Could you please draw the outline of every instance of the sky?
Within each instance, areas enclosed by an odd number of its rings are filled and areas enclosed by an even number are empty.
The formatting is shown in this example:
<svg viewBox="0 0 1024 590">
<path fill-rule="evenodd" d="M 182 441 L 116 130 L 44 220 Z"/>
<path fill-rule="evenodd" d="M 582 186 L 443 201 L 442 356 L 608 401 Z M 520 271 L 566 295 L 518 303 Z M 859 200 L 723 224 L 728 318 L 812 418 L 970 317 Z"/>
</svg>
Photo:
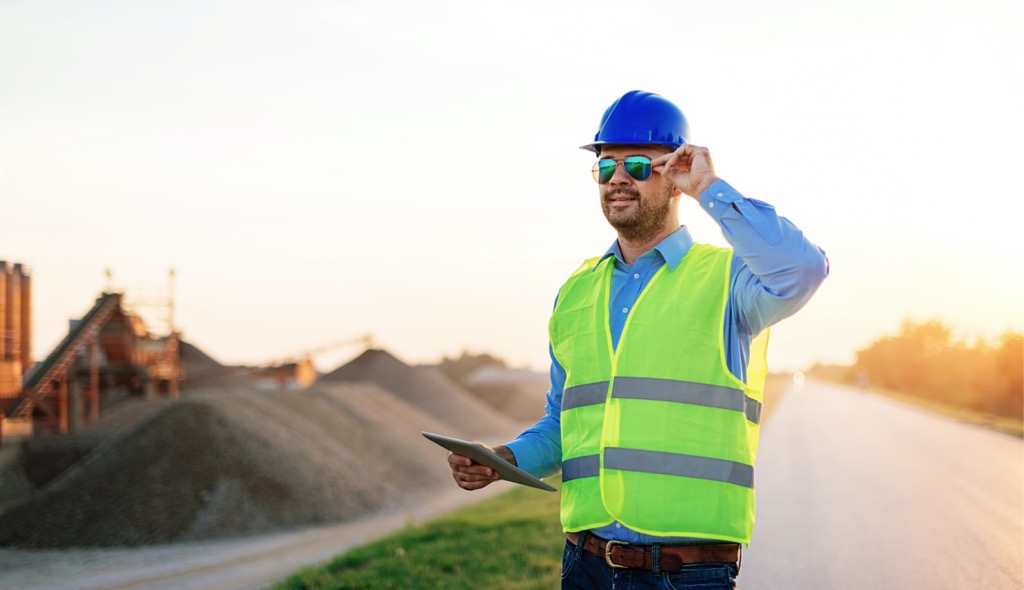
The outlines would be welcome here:
<svg viewBox="0 0 1024 590">
<path fill-rule="evenodd" d="M 409 363 L 428 363 L 466 351 L 495 353 L 514 365 L 547 370 L 547 322 L 558 287 L 583 259 L 603 253 L 616 237 L 602 217 L 590 169 L 594 156 L 577 148 L 592 139 L 603 110 L 628 89 L 654 91 L 680 105 L 690 122 L 692 143 L 709 147 L 717 173 L 745 195 L 771 203 L 828 254 L 832 273 L 806 308 L 775 326 L 768 360 L 774 370 L 797 370 L 815 363 L 851 363 L 857 349 L 898 330 L 902 320 L 942 319 L 960 339 L 995 338 L 1008 329 L 1024 331 L 1019 165 L 1024 134 L 1024 4 L 1008 1 L 712 2 L 550 2 L 144 1 L 0 1 L 0 259 L 27 264 L 33 278 L 34 357 L 43 358 L 105 288 L 122 289 L 137 302 L 174 293 L 174 324 L 188 340 L 224 363 L 267 363 L 317 350 L 316 365 L 326 371 L 362 351 L 352 340 L 364 334 Z M 692 201 L 683 200 L 680 218 L 698 241 L 727 245 L 718 228 Z M 140 307 L 159 326 L 158 307 Z"/>
</svg>

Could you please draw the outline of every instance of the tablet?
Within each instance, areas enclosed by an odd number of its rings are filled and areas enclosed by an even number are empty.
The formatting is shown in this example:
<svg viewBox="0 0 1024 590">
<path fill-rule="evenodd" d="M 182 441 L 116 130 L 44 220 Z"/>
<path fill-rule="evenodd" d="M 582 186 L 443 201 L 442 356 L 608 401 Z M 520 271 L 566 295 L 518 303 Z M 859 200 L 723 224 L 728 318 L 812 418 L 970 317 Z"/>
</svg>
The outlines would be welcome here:
<svg viewBox="0 0 1024 590">
<path fill-rule="evenodd" d="M 500 479 L 548 491 L 557 491 L 555 488 L 501 458 L 480 444 L 428 432 L 422 432 L 423 436 L 435 443 L 457 454 L 471 458 L 475 462 L 493 469 L 499 473 Z"/>
</svg>

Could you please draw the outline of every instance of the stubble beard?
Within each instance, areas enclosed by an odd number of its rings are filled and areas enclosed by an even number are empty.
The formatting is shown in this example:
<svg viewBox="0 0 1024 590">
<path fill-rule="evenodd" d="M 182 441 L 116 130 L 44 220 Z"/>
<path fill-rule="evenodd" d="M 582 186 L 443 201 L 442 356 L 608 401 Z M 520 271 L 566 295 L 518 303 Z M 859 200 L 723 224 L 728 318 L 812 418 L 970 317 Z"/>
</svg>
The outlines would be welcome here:
<svg viewBox="0 0 1024 590">
<path fill-rule="evenodd" d="M 661 231 L 670 210 L 670 187 L 657 201 L 652 203 L 652 198 L 644 199 L 636 189 L 619 188 L 610 190 L 603 194 L 601 200 L 603 212 L 608 222 L 618 233 L 621 237 L 631 241 L 636 241 L 651 237 Z M 624 195 L 636 199 L 634 208 L 629 211 L 618 211 L 611 209 L 611 198 L 616 195 Z"/>
</svg>

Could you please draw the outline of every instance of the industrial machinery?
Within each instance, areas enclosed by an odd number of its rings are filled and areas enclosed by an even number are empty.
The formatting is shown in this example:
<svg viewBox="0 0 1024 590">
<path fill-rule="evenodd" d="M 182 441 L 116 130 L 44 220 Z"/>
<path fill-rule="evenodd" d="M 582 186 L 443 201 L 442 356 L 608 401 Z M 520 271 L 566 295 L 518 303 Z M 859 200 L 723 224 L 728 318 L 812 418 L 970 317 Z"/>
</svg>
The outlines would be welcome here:
<svg viewBox="0 0 1024 590">
<path fill-rule="evenodd" d="M 40 433 L 64 433 L 76 431 L 85 423 L 97 420 L 104 409 L 124 398 L 136 396 L 177 398 L 180 381 L 185 377 L 178 358 L 179 334 L 174 330 L 162 335 L 152 334 L 140 316 L 126 308 L 122 292 L 103 292 L 82 319 L 70 321 L 68 333 L 43 361 L 33 365 L 30 356 L 31 332 L 30 279 L 21 264 L 10 266 L 0 260 L 0 317 L 4 318 L 4 343 L 0 355 L 0 439 L 20 438 Z"/>
</svg>

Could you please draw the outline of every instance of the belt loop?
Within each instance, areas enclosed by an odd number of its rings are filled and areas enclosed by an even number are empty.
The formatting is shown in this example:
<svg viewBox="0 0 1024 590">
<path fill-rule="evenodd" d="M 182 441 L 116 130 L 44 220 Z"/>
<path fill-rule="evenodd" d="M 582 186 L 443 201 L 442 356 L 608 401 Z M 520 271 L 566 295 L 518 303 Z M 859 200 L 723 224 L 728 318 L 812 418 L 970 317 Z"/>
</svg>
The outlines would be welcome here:
<svg viewBox="0 0 1024 590">
<path fill-rule="evenodd" d="M 652 569 L 652 573 L 655 575 L 660 575 L 661 573 L 660 565 L 661 549 L 661 545 L 657 543 L 652 545 L 653 564 Z"/>
<path fill-rule="evenodd" d="M 586 542 L 588 532 L 589 531 L 585 530 L 580 532 L 577 544 L 576 551 L 574 558 L 575 562 L 581 560 L 585 542 Z"/>
</svg>

